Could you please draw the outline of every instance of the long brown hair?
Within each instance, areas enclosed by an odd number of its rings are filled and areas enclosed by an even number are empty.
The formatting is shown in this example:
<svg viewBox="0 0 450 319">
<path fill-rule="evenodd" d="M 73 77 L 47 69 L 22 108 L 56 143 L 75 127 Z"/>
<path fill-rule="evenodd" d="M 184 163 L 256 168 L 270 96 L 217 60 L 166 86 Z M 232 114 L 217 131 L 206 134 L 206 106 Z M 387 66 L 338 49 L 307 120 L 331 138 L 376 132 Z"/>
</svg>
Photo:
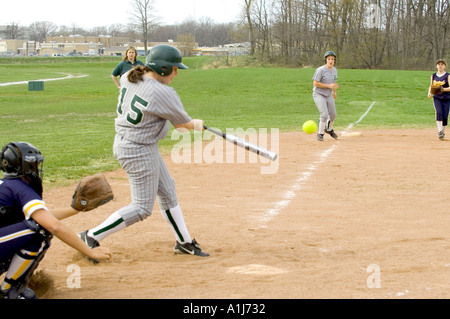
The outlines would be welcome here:
<svg viewBox="0 0 450 319">
<path fill-rule="evenodd" d="M 139 66 L 132 68 L 127 77 L 130 82 L 135 84 L 139 82 L 144 80 L 143 78 L 144 74 L 152 70 L 146 66 L 141 65 L 137 65 Z"/>
<path fill-rule="evenodd" d="M 126 50 L 125 56 L 123 60 L 124 61 L 126 61 L 128 59 L 128 55 L 127 57 L 129 51 L 131 50 L 135 52 L 135 61 L 137 60 L 138 56 L 137 49 L 135 47 L 131 46 Z"/>
</svg>

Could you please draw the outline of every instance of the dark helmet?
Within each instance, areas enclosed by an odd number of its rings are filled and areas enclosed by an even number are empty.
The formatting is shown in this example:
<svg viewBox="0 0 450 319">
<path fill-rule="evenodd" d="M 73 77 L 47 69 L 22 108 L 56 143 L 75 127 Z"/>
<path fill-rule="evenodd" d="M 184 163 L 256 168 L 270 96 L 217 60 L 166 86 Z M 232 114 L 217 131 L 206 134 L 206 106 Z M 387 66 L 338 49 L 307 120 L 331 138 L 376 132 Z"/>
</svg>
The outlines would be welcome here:
<svg viewBox="0 0 450 319">
<path fill-rule="evenodd" d="M 3 147 L 0 157 L 0 168 L 9 175 L 18 176 L 32 176 L 39 177 L 42 170 L 39 166 L 44 160 L 44 158 L 40 151 L 31 144 L 24 142 L 12 142 Z"/>
<path fill-rule="evenodd" d="M 162 76 L 166 76 L 170 75 L 173 71 L 173 66 L 176 66 L 181 69 L 185 69 L 189 68 L 182 63 L 182 56 L 180 51 L 176 48 L 170 45 L 160 44 L 162 45 L 157 45 L 150 49 L 149 53 L 146 58 L 145 65 L 157 73 Z"/>
<path fill-rule="evenodd" d="M 326 60 L 328 56 L 334 56 L 336 60 L 337 58 L 336 54 L 332 51 L 327 51 L 326 53 L 325 51 L 324 58 Z"/>
</svg>

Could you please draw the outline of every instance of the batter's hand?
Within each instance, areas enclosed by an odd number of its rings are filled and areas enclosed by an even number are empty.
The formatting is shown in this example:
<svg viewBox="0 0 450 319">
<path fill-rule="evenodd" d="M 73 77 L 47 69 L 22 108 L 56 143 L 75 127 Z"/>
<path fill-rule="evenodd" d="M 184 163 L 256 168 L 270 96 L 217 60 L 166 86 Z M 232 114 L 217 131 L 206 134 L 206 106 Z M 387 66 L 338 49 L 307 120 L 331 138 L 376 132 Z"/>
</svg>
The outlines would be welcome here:
<svg viewBox="0 0 450 319">
<path fill-rule="evenodd" d="M 194 122 L 194 130 L 198 131 L 202 131 L 206 130 L 204 128 L 204 121 L 200 119 L 195 119 L 193 120 Z"/>
<path fill-rule="evenodd" d="M 182 132 L 186 130 L 190 130 L 189 131 L 193 129 L 199 131 L 203 131 L 204 129 L 204 121 L 199 119 L 192 119 L 191 121 L 186 123 L 174 126 L 179 132 Z"/>
</svg>

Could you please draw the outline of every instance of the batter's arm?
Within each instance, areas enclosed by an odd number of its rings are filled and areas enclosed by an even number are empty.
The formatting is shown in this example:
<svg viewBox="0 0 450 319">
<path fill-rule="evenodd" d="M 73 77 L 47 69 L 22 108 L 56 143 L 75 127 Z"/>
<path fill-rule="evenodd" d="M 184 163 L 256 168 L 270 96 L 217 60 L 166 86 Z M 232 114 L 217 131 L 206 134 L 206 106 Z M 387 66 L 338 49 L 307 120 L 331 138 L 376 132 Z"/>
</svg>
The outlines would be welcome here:
<svg viewBox="0 0 450 319">
<path fill-rule="evenodd" d="M 204 121 L 199 119 L 192 119 L 192 120 L 186 123 L 181 124 L 173 126 L 176 127 L 174 128 L 181 132 L 187 130 L 193 130 L 193 129 L 197 131 L 204 131 Z"/>
</svg>

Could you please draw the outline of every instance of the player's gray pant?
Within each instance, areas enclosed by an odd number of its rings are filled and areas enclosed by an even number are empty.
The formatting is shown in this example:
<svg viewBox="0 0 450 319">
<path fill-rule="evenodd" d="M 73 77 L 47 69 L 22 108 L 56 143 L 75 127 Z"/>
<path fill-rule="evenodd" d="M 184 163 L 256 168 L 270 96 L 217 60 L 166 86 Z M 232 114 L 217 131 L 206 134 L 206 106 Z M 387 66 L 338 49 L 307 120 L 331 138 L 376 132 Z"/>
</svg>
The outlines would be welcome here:
<svg viewBox="0 0 450 319">
<path fill-rule="evenodd" d="M 132 203 L 118 211 L 127 225 L 128 226 L 142 220 L 151 215 L 156 198 L 158 197 L 159 206 L 161 210 L 168 210 L 178 205 L 174 181 L 167 168 L 159 151 L 159 146 L 157 142 L 152 144 L 144 145 L 134 143 L 125 139 L 121 136 L 117 134 L 115 138 L 113 149 L 114 155 L 128 175 L 130 186 Z"/>
<path fill-rule="evenodd" d="M 320 121 L 324 123 L 326 123 L 328 120 L 333 123 L 336 118 L 337 113 L 336 112 L 336 108 L 335 101 L 332 95 L 326 96 L 323 95 L 318 93 L 313 93 L 313 98 L 318 109 L 320 114 Z"/>
</svg>

